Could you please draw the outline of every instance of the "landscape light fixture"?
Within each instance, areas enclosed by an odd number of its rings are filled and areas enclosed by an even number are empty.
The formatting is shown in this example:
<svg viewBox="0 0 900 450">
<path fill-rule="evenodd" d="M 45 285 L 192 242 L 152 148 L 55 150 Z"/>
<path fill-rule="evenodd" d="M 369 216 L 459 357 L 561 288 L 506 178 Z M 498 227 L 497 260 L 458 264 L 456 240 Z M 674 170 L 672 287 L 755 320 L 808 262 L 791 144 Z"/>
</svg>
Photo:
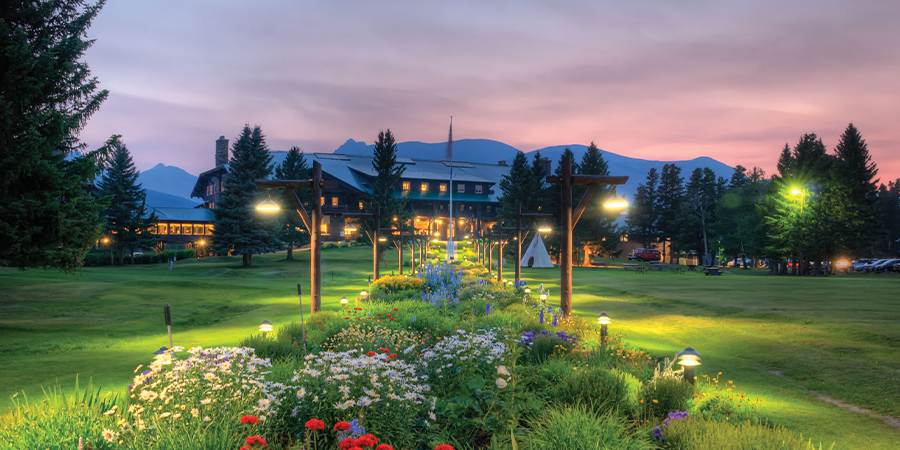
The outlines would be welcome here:
<svg viewBox="0 0 900 450">
<path fill-rule="evenodd" d="M 268 213 L 276 212 L 280 210 L 280 208 L 277 203 L 272 200 L 267 193 L 267 198 L 261 202 L 256 207 L 257 211 Z"/>
<path fill-rule="evenodd" d="M 167 347 L 161 347 L 160 349 L 154 352 L 152 353 L 156 355 L 164 354 L 169 350 Z"/>
<path fill-rule="evenodd" d="M 383 236 L 380 236 L 378 239 L 379 242 L 386 242 L 387 240 L 387 238 Z"/>
<path fill-rule="evenodd" d="M 345 296 L 340 299 L 340 302 L 342 310 L 343 311 L 345 307 L 348 303 L 348 299 Z"/>
<path fill-rule="evenodd" d="M 259 331 L 266 337 L 268 333 L 273 331 L 274 329 L 273 324 L 267 320 L 265 320 L 259 324 Z"/>
<path fill-rule="evenodd" d="M 539 297 L 540 301 L 543 302 L 547 300 L 547 295 L 543 293 L 541 293 Z"/>
<path fill-rule="evenodd" d="M 683 351 L 678 353 L 678 363 L 684 368 L 684 378 L 693 385 L 695 381 L 694 366 L 700 366 L 700 353 L 696 352 L 693 348 L 688 347 Z"/>
<path fill-rule="evenodd" d="M 538 227 L 538 231 L 541 233 L 550 233 L 552 230 L 553 229 L 549 226 L 545 226 Z"/>
<path fill-rule="evenodd" d="M 363 297 L 361 298 L 366 299 L 368 295 L 367 291 L 366 290 L 362 290 L 360 293 L 360 297 Z"/>
<path fill-rule="evenodd" d="M 599 315 L 597 323 L 601 325 L 601 346 L 605 347 L 607 340 L 607 334 L 608 332 L 607 327 L 611 322 L 611 318 L 604 311 Z"/>
<path fill-rule="evenodd" d="M 164 308 L 164 314 L 165 322 L 167 327 L 167 331 L 169 339 L 169 348 L 173 348 L 172 337 L 172 333 L 171 322 L 172 324 L 171 315 L 171 308 L 169 304 L 165 304 L 163 308 Z"/>
</svg>

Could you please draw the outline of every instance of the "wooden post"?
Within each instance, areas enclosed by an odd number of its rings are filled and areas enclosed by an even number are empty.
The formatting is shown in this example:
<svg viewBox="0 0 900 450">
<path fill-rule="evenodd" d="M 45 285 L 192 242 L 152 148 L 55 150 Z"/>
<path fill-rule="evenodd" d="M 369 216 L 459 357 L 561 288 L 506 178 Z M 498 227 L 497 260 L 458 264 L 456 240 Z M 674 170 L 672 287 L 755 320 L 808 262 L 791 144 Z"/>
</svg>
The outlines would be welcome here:
<svg viewBox="0 0 900 450">
<path fill-rule="evenodd" d="M 560 262 L 561 275 L 560 296 L 560 304 L 563 315 L 570 316 L 572 309 L 571 301 L 572 287 L 572 235 L 573 231 L 572 220 L 572 156 L 563 157 L 561 169 L 561 223 Z"/>
<path fill-rule="evenodd" d="M 503 253 L 503 245 L 502 220 L 498 220 L 498 254 L 498 272 L 497 281 L 500 282 L 502 281 L 502 277 Z"/>
<path fill-rule="evenodd" d="M 380 205 L 376 204 L 374 214 L 374 225 L 372 234 L 373 252 L 373 276 L 374 280 L 379 280 L 379 262 L 378 258 L 379 254 L 379 240 L 381 224 L 380 223 Z"/>
<path fill-rule="evenodd" d="M 322 177 L 322 166 L 318 161 L 314 161 L 312 169 L 312 209 L 311 228 L 310 232 L 311 238 L 311 261 L 310 265 L 311 277 L 311 312 L 316 314 L 321 308 L 321 222 L 322 218 L 321 199 L 322 189 L 321 185 Z"/>
<path fill-rule="evenodd" d="M 521 269 L 521 265 L 522 229 L 521 225 L 522 213 L 522 205 L 520 201 L 516 207 L 516 250 L 515 273 L 514 280 L 517 287 L 520 279 Z"/>
</svg>

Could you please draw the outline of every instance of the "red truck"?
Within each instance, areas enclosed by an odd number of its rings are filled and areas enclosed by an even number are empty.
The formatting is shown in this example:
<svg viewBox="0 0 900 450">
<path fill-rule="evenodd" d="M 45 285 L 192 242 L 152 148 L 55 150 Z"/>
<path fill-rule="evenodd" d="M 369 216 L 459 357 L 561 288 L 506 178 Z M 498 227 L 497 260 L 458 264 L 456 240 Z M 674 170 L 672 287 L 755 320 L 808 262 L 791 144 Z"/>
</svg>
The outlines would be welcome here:
<svg viewBox="0 0 900 450">
<path fill-rule="evenodd" d="M 638 248 L 633 250 L 631 254 L 627 255 L 629 260 L 652 261 L 660 261 L 661 255 L 660 251 L 655 249 Z"/>
</svg>

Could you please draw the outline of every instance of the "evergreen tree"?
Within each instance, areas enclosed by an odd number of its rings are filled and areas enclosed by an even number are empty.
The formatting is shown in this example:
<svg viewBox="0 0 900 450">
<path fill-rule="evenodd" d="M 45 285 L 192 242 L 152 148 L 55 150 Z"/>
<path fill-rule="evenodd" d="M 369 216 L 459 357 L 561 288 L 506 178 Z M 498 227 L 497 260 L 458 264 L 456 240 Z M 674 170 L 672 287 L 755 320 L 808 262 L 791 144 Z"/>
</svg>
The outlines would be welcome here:
<svg viewBox="0 0 900 450">
<path fill-rule="evenodd" d="M 883 184 L 879 185 L 876 207 L 877 216 L 883 219 L 883 231 L 877 237 L 875 250 L 883 254 L 892 255 L 897 254 L 897 242 L 900 241 L 900 177 L 894 181 L 889 182 L 887 186 Z"/>
<path fill-rule="evenodd" d="M 395 195 L 401 178 L 406 169 L 404 165 L 397 163 L 397 145 L 391 130 L 387 129 L 386 131 L 380 131 L 374 148 L 372 165 L 377 175 L 373 183 L 373 191 L 371 197 L 372 205 L 380 205 L 381 217 L 405 217 L 404 213 L 406 200 Z"/>
<path fill-rule="evenodd" d="M 107 91 L 98 89 L 99 83 L 81 57 L 94 41 L 86 39 L 86 32 L 103 5 L 103 1 L 91 5 L 82 0 L 61 0 L 52 2 L 5 2 L 0 9 L 0 147 L 0 240 L 0 264 L 23 268 L 52 266 L 69 273 L 82 265 L 84 255 L 102 234 L 103 222 L 100 212 L 104 206 L 95 201 L 89 190 L 108 156 L 109 146 L 81 155 L 86 146 L 78 141 L 78 136 L 90 117 L 107 97 Z"/>
<path fill-rule="evenodd" d="M 134 251 L 139 250 L 152 250 L 156 243 L 156 238 L 151 229 L 157 221 L 155 213 L 147 214 L 146 192 L 137 181 L 139 176 L 129 151 L 124 144 L 118 143 L 113 151 L 110 167 L 106 170 L 98 184 L 99 195 L 109 206 L 106 211 L 107 229 L 111 236 L 110 245 L 118 256 L 118 265 L 124 265 L 124 255 L 128 252 L 134 264 Z"/>
<path fill-rule="evenodd" d="M 681 242 L 693 249 L 702 250 L 707 263 L 711 263 L 710 240 L 710 231 L 715 222 L 716 214 L 716 206 L 725 183 L 723 179 L 716 179 L 715 174 L 709 167 L 695 169 L 685 187 L 685 194 L 684 211 L 685 225 L 682 229 Z"/>
<path fill-rule="evenodd" d="M 530 195 L 526 196 L 523 202 L 523 212 L 536 212 L 543 211 L 549 197 L 546 182 L 546 178 L 549 174 L 547 173 L 541 156 L 540 151 L 536 151 L 532 160 L 530 181 L 527 190 Z"/>
<path fill-rule="evenodd" d="M 516 208 L 519 203 L 523 203 L 523 211 L 525 211 L 524 206 L 529 203 L 530 190 L 533 186 L 535 177 L 532 168 L 529 168 L 527 159 L 523 152 L 519 151 L 515 156 L 510 167 L 508 174 L 503 175 L 499 183 L 501 195 L 498 199 L 499 203 L 499 212 L 498 216 L 504 221 L 509 222 L 515 219 Z"/>
<path fill-rule="evenodd" d="M 553 222 L 557 224 L 561 224 L 561 185 L 557 183 L 548 186 L 547 191 L 548 196 L 546 210 L 553 215 Z M 575 174 L 579 173 L 579 166 L 574 157 L 574 153 L 567 146 L 561 155 L 554 171 L 554 176 L 562 177 L 562 161 L 567 157 L 572 158 L 572 173 Z M 560 232 L 555 232 L 544 237 L 546 247 L 550 256 L 558 256 L 560 249 Z M 582 186 L 573 186 L 573 194 L 576 190 Z"/>
<path fill-rule="evenodd" d="M 684 181 L 681 175 L 681 168 L 673 164 L 665 164 L 660 176 L 656 207 L 658 216 L 657 228 L 660 235 L 663 239 L 669 239 L 673 244 L 677 242 L 675 238 L 681 234 L 680 227 L 682 221 L 682 209 L 684 194 Z M 668 255 L 671 261 L 672 255 Z"/>
<path fill-rule="evenodd" d="M 230 251 L 234 254 L 241 254 L 244 268 L 252 265 L 252 255 L 276 250 L 282 248 L 276 232 L 278 219 L 260 217 L 254 208 L 265 197 L 256 185 L 254 180 L 267 178 L 272 174 L 271 159 L 264 137 L 259 125 L 251 129 L 247 123 L 233 145 L 232 157 L 229 163 L 229 172 L 224 181 L 225 190 L 221 194 L 214 210 L 214 236 L 213 249 L 216 253 L 225 254 Z"/>
<path fill-rule="evenodd" d="M 761 240 L 759 235 L 760 227 L 757 211 L 757 206 L 762 200 L 761 192 L 758 183 L 764 183 L 764 172 L 758 168 L 754 168 L 752 172 L 753 178 L 748 175 L 747 169 L 739 165 L 735 169 L 726 190 L 720 199 L 716 208 L 716 222 L 712 231 L 721 238 L 721 245 L 725 255 L 735 259 L 741 257 L 746 261 L 748 255 L 758 256 L 761 246 Z"/>
<path fill-rule="evenodd" d="M 850 201 L 845 204 L 842 213 L 847 219 L 843 224 L 841 237 L 848 252 L 855 256 L 870 253 L 878 237 L 884 230 L 884 220 L 878 220 L 876 208 L 878 179 L 876 178 L 878 170 L 870 155 L 865 141 L 856 127 L 850 122 L 835 149 L 834 180 L 841 184 L 848 193 Z M 873 229 L 880 232 L 873 233 Z"/>
<path fill-rule="evenodd" d="M 598 253 L 608 256 L 612 255 L 622 235 L 622 230 L 615 223 L 621 212 L 617 211 L 610 211 L 603 208 L 603 203 L 615 194 L 615 187 L 600 186 L 573 230 L 573 253 L 575 248 L 582 248 L 583 252 L 582 264 L 587 265 L 590 261 L 590 255 Z M 595 143 L 591 142 L 578 165 L 573 164 L 573 173 L 588 175 L 609 175 L 608 165 Z M 587 189 L 587 186 L 573 186 L 573 207 L 580 201 Z M 575 259 L 579 254 L 575 253 Z"/>
<path fill-rule="evenodd" d="M 628 227 L 629 240 L 640 240 L 644 248 L 650 248 L 652 244 L 659 236 L 658 226 L 659 220 L 659 214 L 657 208 L 659 201 L 658 197 L 659 173 L 654 167 L 648 171 L 646 182 L 639 185 L 628 212 L 626 223 Z"/>
<path fill-rule="evenodd" d="M 293 260 L 293 248 L 309 243 L 310 236 L 286 191 L 285 191 L 282 195 L 282 204 L 286 207 L 282 208 L 282 216 L 279 235 L 279 239 L 284 243 L 287 248 L 286 260 Z M 276 179 L 287 180 L 305 180 L 310 178 L 310 170 L 307 160 L 299 148 L 295 146 L 290 149 L 285 159 L 281 164 L 276 166 L 274 171 Z M 298 189 L 293 191 L 304 206 L 308 206 L 311 195 L 311 189 Z"/>
</svg>

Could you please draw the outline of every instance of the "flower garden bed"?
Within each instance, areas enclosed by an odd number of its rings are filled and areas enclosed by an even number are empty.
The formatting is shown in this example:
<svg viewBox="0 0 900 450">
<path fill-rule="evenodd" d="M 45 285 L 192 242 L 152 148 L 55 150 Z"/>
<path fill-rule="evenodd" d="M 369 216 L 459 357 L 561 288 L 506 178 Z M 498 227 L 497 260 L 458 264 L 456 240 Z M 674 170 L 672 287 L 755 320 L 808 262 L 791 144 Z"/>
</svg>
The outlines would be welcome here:
<svg viewBox="0 0 900 450">
<path fill-rule="evenodd" d="M 512 448 L 533 449 L 772 448 L 797 449 L 812 448 L 810 443 L 765 419 L 762 399 L 749 399 L 729 380 L 700 373 L 695 384 L 688 383 L 668 358 L 660 360 L 639 349 L 629 347 L 621 336 L 614 335 L 601 347 L 597 324 L 556 314 L 552 306 L 538 301 L 539 286 L 528 297 L 523 290 L 483 279 L 484 267 L 430 265 L 417 280 L 391 279 L 374 288 L 366 301 L 357 301 L 341 310 L 316 313 L 305 323 L 306 339 L 299 323 L 282 324 L 273 336 L 250 336 L 237 348 L 175 348 L 136 370 L 126 394 L 102 397 L 89 391 L 74 399 L 51 393 L 42 403 L 21 403 L 11 422 L 0 425 L 0 448 L 171 449 L 421 449 Z"/>
</svg>

